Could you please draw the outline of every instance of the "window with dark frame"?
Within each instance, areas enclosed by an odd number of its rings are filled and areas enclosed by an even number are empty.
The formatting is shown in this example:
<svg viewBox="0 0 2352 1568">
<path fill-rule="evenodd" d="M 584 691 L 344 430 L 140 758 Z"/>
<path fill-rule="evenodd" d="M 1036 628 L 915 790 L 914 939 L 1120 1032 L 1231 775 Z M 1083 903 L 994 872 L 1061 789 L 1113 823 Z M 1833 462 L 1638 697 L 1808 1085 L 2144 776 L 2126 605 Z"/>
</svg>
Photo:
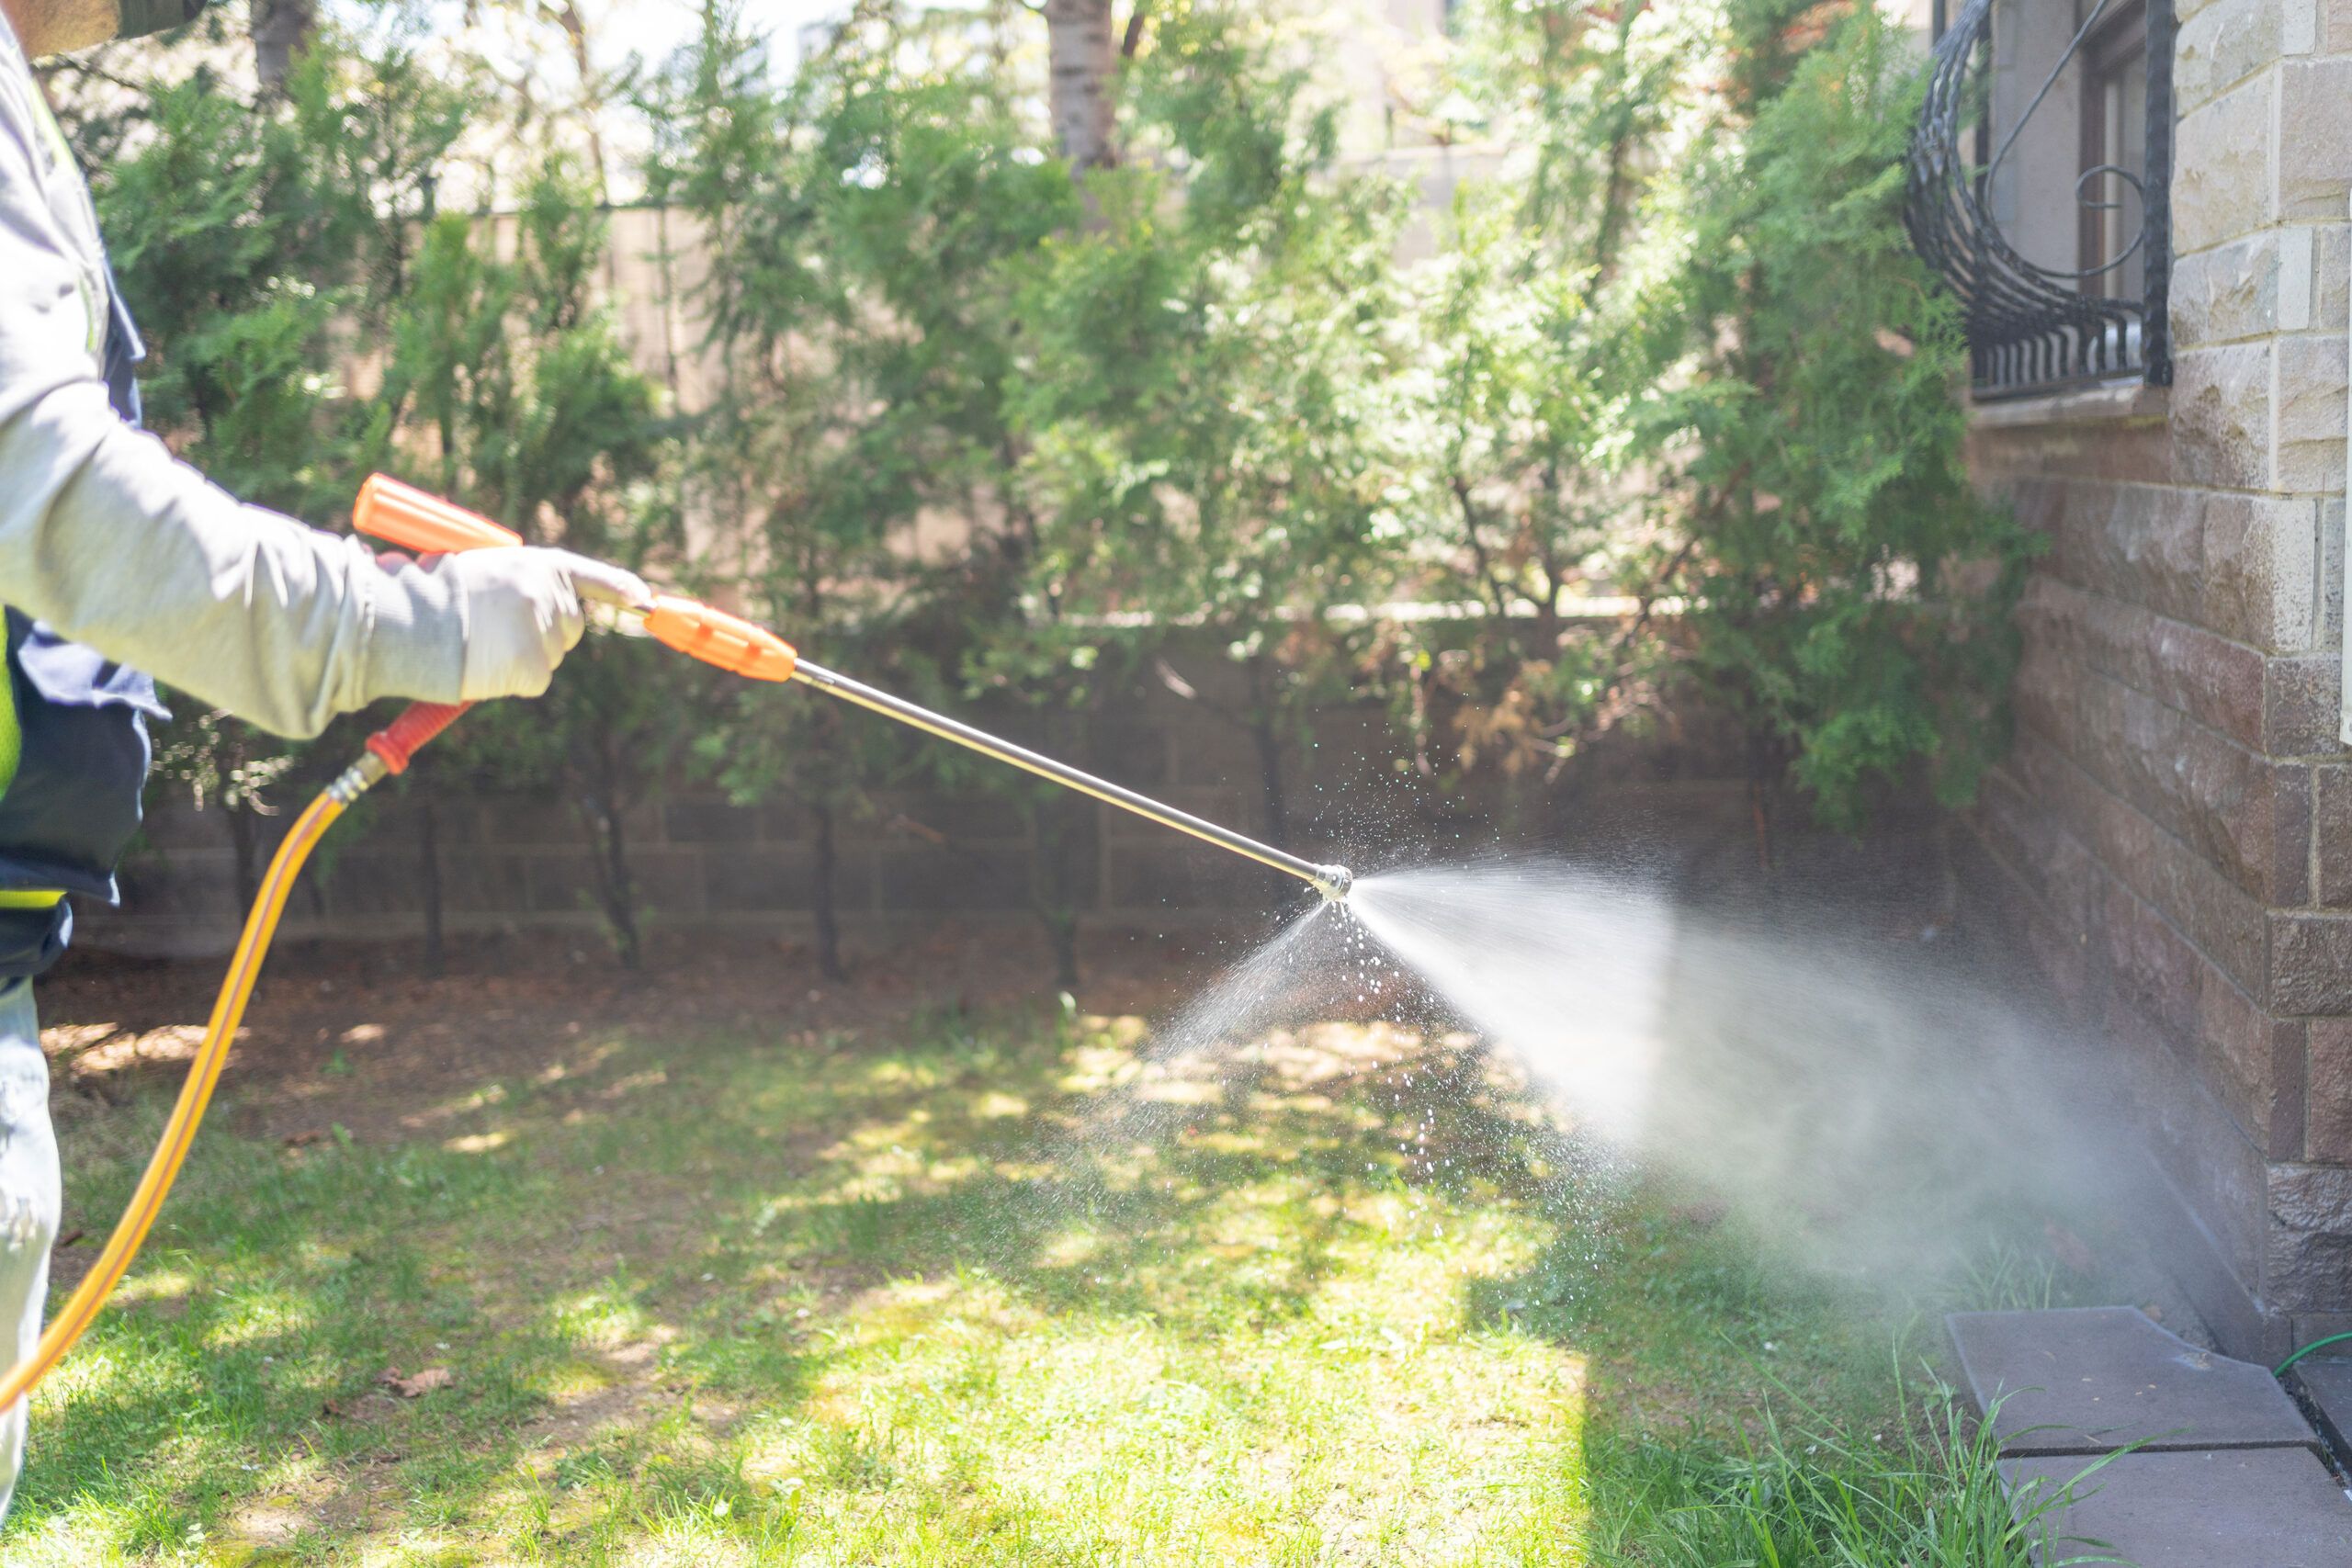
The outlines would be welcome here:
<svg viewBox="0 0 2352 1568">
<path fill-rule="evenodd" d="M 1974 392 L 1982 400 L 2132 378 L 2164 385 L 2171 377 L 2165 325 L 2169 269 L 2170 72 L 2175 0 L 1938 0 L 1929 87 L 1912 141 L 1906 220 L 1916 246 L 1962 300 L 1966 315 Z"/>
</svg>

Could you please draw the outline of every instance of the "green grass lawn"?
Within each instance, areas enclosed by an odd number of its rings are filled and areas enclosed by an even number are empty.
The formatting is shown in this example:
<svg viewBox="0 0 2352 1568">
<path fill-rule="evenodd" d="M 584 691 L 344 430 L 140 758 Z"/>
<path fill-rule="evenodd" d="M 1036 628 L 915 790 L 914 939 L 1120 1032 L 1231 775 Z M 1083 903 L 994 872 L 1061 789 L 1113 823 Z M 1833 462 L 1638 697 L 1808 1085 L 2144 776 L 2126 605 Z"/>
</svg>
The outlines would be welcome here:
<svg viewBox="0 0 2352 1568">
<path fill-rule="evenodd" d="M 119 1303 L 38 1394 L 31 1461 L 0 1551 L 9 1565 L 184 1562 L 695 1564 L 1170 1563 L 2024 1563 L 1979 1453 L 1948 1436 L 1935 1403 L 1898 1408 L 1905 1304 L 1781 1264 L 1736 1220 L 1583 1158 L 1505 1073 L 1462 1048 L 1374 1026 L 1317 1025 L 1200 1072 L 1146 1066 L 1136 1019 L 918 1011 L 833 1033 L 578 1028 L 503 1076 L 447 1092 L 387 1081 L 377 1123 L 291 1146 L 219 1111 Z M 167 1081 L 113 1109 L 62 1095 L 71 1223 L 109 1224 L 161 1120 Z"/>
</svg>

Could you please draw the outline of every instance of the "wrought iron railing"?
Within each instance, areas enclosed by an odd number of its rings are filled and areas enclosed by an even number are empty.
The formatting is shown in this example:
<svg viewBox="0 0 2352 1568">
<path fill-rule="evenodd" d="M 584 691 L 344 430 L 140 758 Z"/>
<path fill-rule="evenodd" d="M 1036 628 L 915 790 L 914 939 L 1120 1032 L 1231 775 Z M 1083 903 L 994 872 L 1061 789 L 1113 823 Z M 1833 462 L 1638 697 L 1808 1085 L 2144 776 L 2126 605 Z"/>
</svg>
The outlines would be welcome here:
<svg viewBox="0 0 2352 1568">
<path fill-rule="evenodd" d="M 1916 249 L 1940 273 L 1964 306 L 1973 387 L 1979 399 L 2045 391 L 2064 384 L 2137 375 L 2152 385 L 2170 383 L 2166 321 L 2170 260 L 2169 186 L 2173 134 L 2171 73 L 2175 24 L 2172 0 L 2145 0 L 2145 157 L 2135 169 L 2104 160 L 2076 175 L 2073 190 L 2022 191 L 2024 199 L 2069 200 L 2089 214 L 2119 210 L 2118 183 L 2135 192 L 2142 222 L 2120 245 L 2086 246 L 2080 267 L 2061 267 L 2030 261 L 2009 240 L 1991 210 L 1994 186 L 2025 128 L 2103 24 L 2124 7 L 2111 0 L 2086 0 L 2086 14 L 2060 56 L 2048 62 L 2038 90 L 2019 111 L 1996 115 L 1990 71 L 1996 12 L 2047 0 L 1968 0 L 1956 18 L 1938 30 L 1926 99 L 1911 141 L 1906 221 Z M 2127 294 L 2109 280 L 2127 278 L 2136 260 L 2143 286 Z M 2116 225 L 2098 222 L 2102 238 Z"/>
</svg>

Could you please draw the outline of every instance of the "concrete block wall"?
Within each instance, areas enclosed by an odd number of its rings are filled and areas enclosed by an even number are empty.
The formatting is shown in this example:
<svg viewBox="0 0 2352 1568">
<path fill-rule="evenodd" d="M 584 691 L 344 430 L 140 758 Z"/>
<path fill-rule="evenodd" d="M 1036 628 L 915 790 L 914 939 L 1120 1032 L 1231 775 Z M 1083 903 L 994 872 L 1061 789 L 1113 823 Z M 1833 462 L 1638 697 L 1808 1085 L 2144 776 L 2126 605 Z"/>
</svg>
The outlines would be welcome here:
<svg viewBox="0 0 2352 1568">
<path fill-rule="evenodd" d="M 2114 1047 L 2122 1085 L 2152 1135 L 2179 1258 L 2199 1306 L 2233 1351 L 2265 1357 L 2317 1334 L 2352 1326 L 2352 762 L 2339 736 L 2346 385 L 2346 273 L 2352 266 L 2352 0 L 2178 0 L 2172 318 L 2176 379 L 2169 389 L 2124 386 L 1978 406 L 1972 420 L 1971 469 L 2050 541 L 2024 602 L 2016 746 L 1973 817 L 1977 838 L 2039 963 Z"/>
<path fill-rule="evenodd" d="M 709 791 L 689 791 L 637 810 L 626 824 L 629 867 L 648 925 L 805 933 L 813 930 L 815 854 L 809 814 L 789 805 L 740 807 Z M 850 929 L 960 914 L 1025 916 L 1033 852 L 1023 814 L 1002 797 L 910 793 L 882 795 L 837 829 L 838 915 Z M 450 934 L 569 928 L 593 933 L 600 926 L 592 861 L 579 825 L 560 800 L 460 796 L 435 801 L 445 928 Z M 111 950 L 191 956 L 223 952 L 235 929 L 234 858 L 221 812 L 172 812 L 163 818 L 153 844 L 126 869 L 124 908 L 89 919 L 88 939 Z M 426 875 L 419 848 L 420 807 L 403 800 L 381 814 L 305 879 L 285 929 L 288 938 L 413 938 L 423 931 Z M 1227 909 L 1243 896 L 1226 867 L 1190 849 L 1092 821 L 1079 902 L 1082 910 L 1143 919 L 1168 915 L 1168 898 Z M 1179 805 L 1238 821 L 1251 817 L 1241 791 L 1195 787 L 1167 791 Z M 925 832 L 950 834 L 953 847 L 936 843 Z"/>
<path fill-rule="evenodd" d="M 954 793 L 917 790 L 883 793 L 837 819 L 838 916 L 851 931 L 962 918 L 1029 919 L 1035 847 L 1027 817 L 1015 799 L 978 787 Z M 810 813 L 789 799 L 744 807 L 707 787 L 680 786 L 635 809 L 623 823 L 628 863 L 648 926 L 812 934 L 815 851 Z M 580 819 L 564 800 L 527 796 L 475 796 L 443 789 L 432 800 L 445 931 L 451 934 L 600 927 L 593 861 Z M 189 957 L 225 952 L 237 931 L 236 858 L 226 813 L 171 801 L 152 811 L 143 842 L 124 867 L 122 908 L 78 914 L 87 943 L 126 953 Z M 1227 919 L 1238 908 L 1267 908 L 1272 874 L 1152 824 L 1090 805 L 1081 808 L 1078 905 L 1088 917 L 1135 926 Z M 427 880 L 422 852 L 423 802 L 386 792 L 322 854 L 291 905 L 283 932 L 291 939 L 414 938 L 424 931 Z M 1095 762 L 1109 775 L 1204 817 L 1262 833 L 1266 811 L 1251 740 L 1235 725 L 1173 701 L 1097 728 Z M 1302 840 L 1313 839 L 1316 775 L 1294 754 L 1287 783 L 1304 802 Z M 1332 757 L 1363 750 L 1351 715 L 1334 715 Z M 288 817 L 264 824 L 264 855 Z"/>
<path fill-rule="evenodd" d="M 1565 808 L 1548 787 L 1483 773 L 1463 788 L 1435 789 L 1409 767 L 1410 748 L 1379 703 L 1335 704 L 1317 716 L 1312 735 L 1284 747 L 1283 778 L 1292 848 L 1309 857 L 1374 867 L 1437 847 L 1469 854 L 1505 841 L 1617 853 L 1634 841 L 1673 848 L 1718 825 L 1724 800 L 1734 801 L 1744 845 L 1747 821 L 1737 730 L 1720 713 L 1683 710 L 1665 736 L 1602 740 L 1579 755 Z M 1029 818 L 1015 799 L 978 782 L 959 788 L 887 791 L 837 819 L 837 917 L 851 938 L 892 937 L 943 921 L 1032 923 L 1036 849 Z M 810 815 L 792 799 L 738 806 L 711 789 L 680 783 L 628 814 L 623 829 L 648 932 L 729 931 L 804 941 L 813 936 L 815 847 Z M 1164 650 L 1197 696 L 1181 699 L 1157 679 L 1141 682 L 1096 716 L 1085 750 L 1029 736 L 1031 742 L 1194 814 L 1265 837 L 1267 810 L 1254 736 L 1236 722 L 1245 682 L 1213 638 Z M 430 797 L 445 935 L 572 931 L 593 951 L 602 928 L 589 843 L 572 807 L 559 798 L 470 795 L 443 785 Z M 1251 927 L 1297 890 L 1287 878 L 1127 813 L 1079 805 L 1076 899 L 1086 928 L 1145 931 Z M 157 956 L 219 956 L 231 947 L 243 915 L 229 817 L 164 792 L 123 872 L 123 907 L 76 908 L 85 948 Z M 414 940 L 425 928 L 424 801 L 390 788 L 374 795 L 332 837 L 300 883 L 281 931 L 287 940 Z M 290 810 L 256 824 L 258 863 L 290 821 Z"/>
</svg>

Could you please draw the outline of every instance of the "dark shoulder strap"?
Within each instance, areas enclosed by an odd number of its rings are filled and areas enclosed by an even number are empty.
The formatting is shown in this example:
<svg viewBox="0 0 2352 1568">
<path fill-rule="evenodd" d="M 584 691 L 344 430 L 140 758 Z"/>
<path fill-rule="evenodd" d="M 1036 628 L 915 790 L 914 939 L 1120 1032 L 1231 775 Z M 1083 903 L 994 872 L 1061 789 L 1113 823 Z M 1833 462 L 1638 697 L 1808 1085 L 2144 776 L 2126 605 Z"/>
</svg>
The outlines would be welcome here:
<svg viewBox="0 0 2352 1568">
<path fill-rule="evenodd" d="M 141 402 L 133 367 L 145 357 L 143 343 L 109 265 L 107 272 L 109 319 L 103 366 L 110 403 L 120 417 L 135 427 L 141 423 Z"/>
</svg>

